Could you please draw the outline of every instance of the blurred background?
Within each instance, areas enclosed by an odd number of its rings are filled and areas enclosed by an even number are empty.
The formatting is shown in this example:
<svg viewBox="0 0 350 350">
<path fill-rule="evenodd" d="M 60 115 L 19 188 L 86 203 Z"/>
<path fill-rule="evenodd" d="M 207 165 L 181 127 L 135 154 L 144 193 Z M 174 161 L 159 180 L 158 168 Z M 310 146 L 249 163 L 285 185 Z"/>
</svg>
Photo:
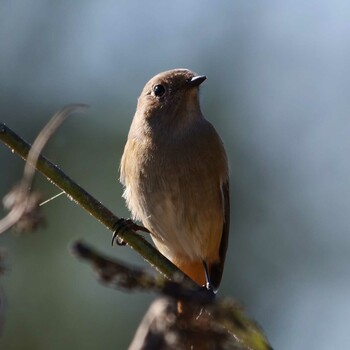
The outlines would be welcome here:
<svg viewBox="0 0 350 350">
<path fill-rule="evenodd" d="M 84 2 L 38 0 L 34 1 L 2 0 L 0 7 L 0 119 L 30 142 L 53 114 L 64 105 L 78 102 L 92 105 L 87 114 L 70 118 L 49 143 L 44 154 L 118 215 L 128 217 L 118 179 L 118 165 L 139 94 L 146 81 L 158 72 L 179 67 L 189 68 L 208 77 L 201 90 L 202 111 L 215 126 L 225 142 L 231 167 L 232 225 L 229 250 L 220 295 L 234 297 L 245 305 L 248 314 L 260 324 L 275 349 L 344 349 L 350 341 L 350 237 L 349 233 L 350 187 L 350 68 L 350 3 L 344 0 L 324 1 L 252 1 L 190 2 L 182 0 L 171 3 L 126 1 Z M 5 323 L 0 342 L 0 349 L 125 349 L 154 296 L 143 294 L 127 294 L 106 288 L 96 281 L 89 267 L 72 257 L 68 249 L 74 240 L 82 238 L 105 253 L 135 264 L 147 266 L 131 249 L 110 246 L 111 234 L 85 212 L 62 195 L 42 208 L 47 216 L 47 227 L 34 233 L 16 237 L 9 233 L 0 236 L 0 247 L 7 249 L 6 274 L 0 277 L 1 292 L 6 298 Z M 24 162 L 0 144 L 0 193 L 1 197 L 21 178 Z M 39 174 L 35 187 L 43 191 L 46 199 L 59 192 Z"/>
</svg>

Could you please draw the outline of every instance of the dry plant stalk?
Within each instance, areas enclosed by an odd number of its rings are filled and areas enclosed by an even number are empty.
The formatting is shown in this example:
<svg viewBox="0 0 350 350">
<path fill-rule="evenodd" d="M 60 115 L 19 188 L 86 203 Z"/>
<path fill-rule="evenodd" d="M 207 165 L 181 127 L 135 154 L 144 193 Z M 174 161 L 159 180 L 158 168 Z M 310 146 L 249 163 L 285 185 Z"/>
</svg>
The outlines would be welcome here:
<svg viewBox="0 0 350 350">
<path fill-rule="evenodd" d="M 40 132 L 34 142 L 28 154 L 24 169 L 24 173 L 21 181 L 19 185 L 14 187 L 4 198 L 3 202 L 5 209 L 11 210 L 4 218 L 0 220 L 0 235 L 17 224 L 17 230 L 21 232 L 27 229 L 35 229 L 40 224 L 43 219 L 39 212 L 39 204 L 41 200 L 41 196 L 36 192 L 30 192 L 36 170 L 34 165 L 37 163 L 40 154 L 48 141 L 67 117 L 73 113 L 85 111 L 88 106 L 81 104 L 72 104 L 65 107 L 56 113 Z"/>
</svg>

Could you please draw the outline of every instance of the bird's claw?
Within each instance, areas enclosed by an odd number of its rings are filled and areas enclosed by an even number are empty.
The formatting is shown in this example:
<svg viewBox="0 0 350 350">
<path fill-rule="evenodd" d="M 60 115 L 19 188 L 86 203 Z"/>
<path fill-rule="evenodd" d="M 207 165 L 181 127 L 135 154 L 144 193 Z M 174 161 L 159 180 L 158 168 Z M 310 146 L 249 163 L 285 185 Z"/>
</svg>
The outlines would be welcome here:
<svg viewBox="0 0 350 350">
<path fill-rule="evenodd" d="M 129 229 L 136 231 L 139 231 L 150 232 L 148 229 L 142 226 L 136 224 L 133 220 L 121 218 L 116 222 L 112 238 L 112 243 L 111 241 L 112 247 L 116 241 L 117 245 L 122 246 L 126 245 L 126 244 L 119 235 Z"/>
</svg>

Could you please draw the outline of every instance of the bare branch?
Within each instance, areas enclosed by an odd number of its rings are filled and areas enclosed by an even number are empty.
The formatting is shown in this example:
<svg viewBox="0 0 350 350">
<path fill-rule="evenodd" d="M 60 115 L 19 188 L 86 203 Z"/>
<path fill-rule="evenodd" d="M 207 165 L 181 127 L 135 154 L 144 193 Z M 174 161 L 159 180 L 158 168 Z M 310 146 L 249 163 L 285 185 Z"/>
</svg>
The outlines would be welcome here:
<svg viewBox="0 0 350 350">
<path fill-rule="evenodd" d="M 126 226 L 120 233 L 120 239 L 129 245 L 146 259 L 152 265 L 170 280 L 166 280 L 160 276 L 139 268 L 128 266 L 117 260 L 104 257 L 80 241 L 73 246 L 73 253 L 78 257 L 89 263 L 95 270 L 100 281 L 109 287 L 131 291 L 139 291 L 152 292 L 166 296 L 152 306 L 138 330 L 130 349 L 134 350 L 145 349 L 177 349 L 181 348 L 210 349 L 228 349 L 267 350 L 271 348 L 259 327 L 244 314 L 240 305 L 229 299 L 221 300 L 215 300 L 212 294 L 199 287 L 174 265 L 164 257 L 148 242 L 130 228 Z M 0 124 L 0 139 L 23 158 L 27 161 L 25 173 L 26 182 L 22 185 L 28 192 L 34 172 L 34 167 L 68 195 L 72 199 L 95 217 L 109 229 L 113 231 L 119 219 L 86 191 L 78 185 L 57 167 L 39 153 L 45 144 L 44 140 L 33 145 L 34 151 L 30 152 L 30 146 L 17 135 L 3 124 Z M 51 136 L 56 126 L 52 125 L 46 132 L 47 139 Z"/>
<path fill-rule="evenodd" d="M 28 164 L 30 164 L 40 172 L 50 181 L 66 193 L 69 198 L 73 200 L 82 207 L 103 224 L 110 230 L 114 231 L 119 218 L 115 215 L 69 177 L 60 169 L 46 158 L 39 154 L 36 158 L 36 163 L 31 163 L 34 159 L 28 159 Z M 193 281 L 191 280 L 170 261 L 163 256 L 160 252 L 142 237 L 129 228 L 127 228 L 117 235 L 123 241 L 140 254 L 148 262 L 167 278 L 172 280 L 175 276 L 195 285 Z M 25 160 L 27 160 L 31 146 L 23 140 L 14 132 L 4 124 L 0 123 L 0 138 L 8 147 L 19 155 Z"/>
</svg>

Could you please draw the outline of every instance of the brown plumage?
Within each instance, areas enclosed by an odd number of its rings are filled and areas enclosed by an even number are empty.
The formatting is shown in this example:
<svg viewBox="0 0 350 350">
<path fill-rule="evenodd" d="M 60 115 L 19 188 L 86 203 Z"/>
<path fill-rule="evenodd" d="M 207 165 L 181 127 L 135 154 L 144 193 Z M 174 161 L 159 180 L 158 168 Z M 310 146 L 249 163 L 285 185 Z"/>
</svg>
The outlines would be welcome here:
<svg viewBox="0 0 350 350">
<path fill-rule="evenodd" d="M 159 251 L 173 262 L 199 285 L 209 284 L 215 290 L 219 287 L 222 275 L 228 241 L 229 223 L 229 180 L 227 159 L 222 142 L 214 128 L 203 116 L 199 104 L 198 87 L 206 78 L 185 69 L 176 69 L 158 74 L 146 84 L 139 98 L 136 112 L 128 136 L 121 162 L 120 173 L 120 180 L 125 187 L 124 196 L 134 219 L 139 220 L 150 230 L 153 240 Z M 207 266 L 208 280 L 206 281 L 205 266 Z"/>
</svg>

